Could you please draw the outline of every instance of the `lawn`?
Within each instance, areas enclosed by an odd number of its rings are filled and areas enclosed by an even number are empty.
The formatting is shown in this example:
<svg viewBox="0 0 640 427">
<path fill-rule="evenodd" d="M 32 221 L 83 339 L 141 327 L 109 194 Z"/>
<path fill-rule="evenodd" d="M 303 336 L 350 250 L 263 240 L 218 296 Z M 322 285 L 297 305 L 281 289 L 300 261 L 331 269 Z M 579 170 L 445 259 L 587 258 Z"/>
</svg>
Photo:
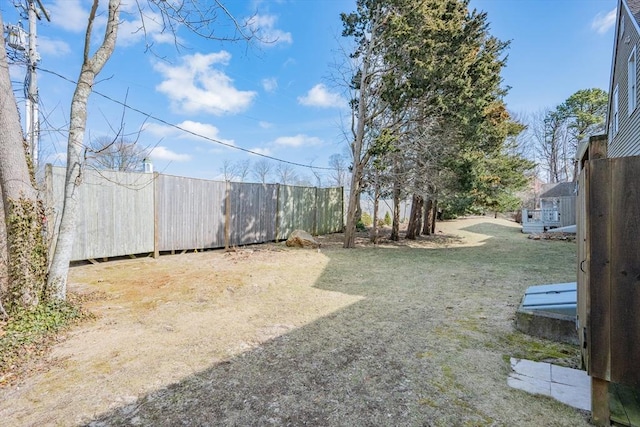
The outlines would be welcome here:
<svg viewBox="0 0 640 427">
<path fill-rule="evenodd" d="M 281 243 L 252 246 L 231 252 L 215 251 L 111 262 L 73 267 L 70 287 L 97 317 L 76 327 L 60 340 L 43 362 L 48 367 L 21 380 L 19 384 L 0 390 L 0 419 L 9 425 L 225 425 L 396 426 L 513 426 L 588 426 L 588 415 L 546 397 L 534 396 L 508 387 L 509 356 L 523 357 L 574 366 L 578 360 L 578 349 L 516 333 L 512 322 L 524 290 L 531 285 L 575 280 L 575 242 L 529 240 L 513 222 L 482 217 L 438 223 L 436 235 L 411 242 L 368 244 L 361 238 L 356 249 L 342 250 L 338 235 L 325 237 L 320 251 L 288 248 Z"/>
</svg>

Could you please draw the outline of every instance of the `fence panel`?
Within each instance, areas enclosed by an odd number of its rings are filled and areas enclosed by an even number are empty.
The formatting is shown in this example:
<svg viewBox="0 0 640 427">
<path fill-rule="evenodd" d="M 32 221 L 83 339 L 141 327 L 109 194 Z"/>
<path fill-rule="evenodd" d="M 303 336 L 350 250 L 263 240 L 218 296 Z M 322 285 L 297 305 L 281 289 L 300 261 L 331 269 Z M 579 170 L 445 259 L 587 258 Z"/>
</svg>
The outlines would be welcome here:
<svg viewBox="0 0 640 427">
<path fill-rule="evenodd" d="M 275 240 L 276 236 L 275 230 L 277 209 L 277 196 L 278 186 L 273 184 L 229 183 L 230 189 L 229 199 L 231 204 L 230 233 L 230 245 L 242 245 L 266 242 Z"/>
<path fill-rule="evenodd" d="M 340 232 L 343 230 L 344 223 L 343 218 L 343 188 L 323 188 L 317 190 L 317 196 L 316 205 L 317 209 L 316 224 L 316 228 L 315 232 L 319 235 Z"/>
<path fill-rule="evenodd" d="M 229 233 L 229 245 L 244 245 L 284 239 L 295 229 L 302 229 L 313 234 L 322 234 L 341 231 L 344 225 L 342 188 L 324 188 L 285 186 L 274 184 L 227 183 L 166 175 L 88 170 L 84 172 L 83 183 L 79 188 L 77 228 L 72 260 L 96 259 L 144 253 L 225 247 L 225 225 Z M 57 230 L 63 201 L 65 169 L 48 165 L 46 171 L 46 198 L 50 213 L 49 222 Z"/>
<path fill-rule="evenodd" d="M 224 247 L 225 203 L 226 183 L 191 178 L 163 175 L 159 175 L 157 180 L 156 203 L 158 227 L 158 251 L 168 251 Z"/>
<path fill-rule="evenodd" d="M 311 187 L 301 187 L 280 185 L 278 196 L 278 211 L 277 238 L 280 240 L 287 239 L 292 230 L 301 229 L 310 233 L 315 234 L 316 215 L 316 205 L 315 201 L 316 189 Z"/>
<path fill-rule="evenodd" d="M 115 172 L 86 169 L 83 173 L 82 184 L 78 189 L 78 203 L 76 233 L 71 259 L 72 261 L 110 257 L 150 252 L 154 251 L 154 209 L 153 174 Z M 48 166 L 46 171 L 47 203 L 50 210 L 49 221 L 57 231 L 62 210 L 66 168 Z"/>
</svg>

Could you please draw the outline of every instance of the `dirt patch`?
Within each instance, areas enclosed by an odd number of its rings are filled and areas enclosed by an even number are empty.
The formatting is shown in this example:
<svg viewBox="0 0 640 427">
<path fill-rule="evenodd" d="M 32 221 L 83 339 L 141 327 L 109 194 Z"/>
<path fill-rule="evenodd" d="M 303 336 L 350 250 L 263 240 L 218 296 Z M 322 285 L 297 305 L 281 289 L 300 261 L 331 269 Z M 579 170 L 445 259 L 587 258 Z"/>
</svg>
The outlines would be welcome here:
<svg viewBox="0 0 640 427">
<path fill-rule="evenodd" d="M 576 349 L 523 336 L 513 330 L 513 316 L 525 287 L 534 284 L 571 280 L 575 275 L 575 247 L 564 242 L 532 241 L 520 233 L 517 224 L 483 217 L 439 223 L 437 234 L 410 242 L 369 244 L 364 234 L 358 237 L 356 250 L 341 249 L 341 235 L 320 238 L 322 250 L 292 249 L 278 243 L 248 247 L 231 252 L 215 251 L 121 261 L 72 268 L 69 287 L 76 293 L 88 295 L 86 305 L 98 318 L 72 330 L 48 357 L 49 369 L 0 392 L 0 418 L 11 425 L 398 425 L 587 425 L 585 415 L 548 398 L 532 396 L 507 387 L 508 357 L 534 355 L 575 364 Z"/>
</svg>

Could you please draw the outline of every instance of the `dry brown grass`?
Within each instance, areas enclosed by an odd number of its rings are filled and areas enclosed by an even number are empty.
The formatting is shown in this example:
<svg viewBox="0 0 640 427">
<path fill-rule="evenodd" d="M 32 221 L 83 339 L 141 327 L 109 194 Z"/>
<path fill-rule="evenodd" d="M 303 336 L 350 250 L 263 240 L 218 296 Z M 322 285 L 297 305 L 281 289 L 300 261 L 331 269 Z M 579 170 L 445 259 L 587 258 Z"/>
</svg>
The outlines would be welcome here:
<svg viewBox="0 0 640 427">
<path fill-rule="evenodd" d="M 0 419 L 9 425 L 256 425 L 375 426 L 469 425 L 588 426 L 586 415 L 547 398 L 530 395 L 507 387 L 508 355 L 561 359 L 566 364 L 575 363 L 575 349 L 525 337 L 513 331 L 513 314 L 525 288 L 533 284 L 573 280 L 576 250 L 573 243 L 528 240 L 515 224 L 485 217 L 440 223 L 436 236 L 398 244 L 388 242 L 372 247 L 362 237 L 356 250 L 341 249 L 338 236 L 324 238 L 321 251 L 286 248 L 283 244 L 260 245 L 228 253 L 220 251 L 121 261 L 72 268 L 72 290 L 94 296 L 86 303 L 97 319 L 74 329 L 49 355 L 50 370 L 25 379 L 19 386 L 0 391 Z"/>
</svg>

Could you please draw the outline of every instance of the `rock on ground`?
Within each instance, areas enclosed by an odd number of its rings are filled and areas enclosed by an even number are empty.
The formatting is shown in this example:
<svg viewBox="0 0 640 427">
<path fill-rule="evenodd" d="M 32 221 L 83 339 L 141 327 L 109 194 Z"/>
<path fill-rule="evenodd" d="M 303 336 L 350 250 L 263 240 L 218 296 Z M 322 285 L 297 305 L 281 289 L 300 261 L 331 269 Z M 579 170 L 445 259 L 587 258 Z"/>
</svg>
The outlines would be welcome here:
<svg viewBox="0 0 640 427">
<path fill-rule="evenodd" d="M 316 239 L 304 230 L 294 230 L 290 235 L 286 242 L 286 246 L 290 247 L 311 248 L 320 248 L 320 243 Z"/>
</svg>

